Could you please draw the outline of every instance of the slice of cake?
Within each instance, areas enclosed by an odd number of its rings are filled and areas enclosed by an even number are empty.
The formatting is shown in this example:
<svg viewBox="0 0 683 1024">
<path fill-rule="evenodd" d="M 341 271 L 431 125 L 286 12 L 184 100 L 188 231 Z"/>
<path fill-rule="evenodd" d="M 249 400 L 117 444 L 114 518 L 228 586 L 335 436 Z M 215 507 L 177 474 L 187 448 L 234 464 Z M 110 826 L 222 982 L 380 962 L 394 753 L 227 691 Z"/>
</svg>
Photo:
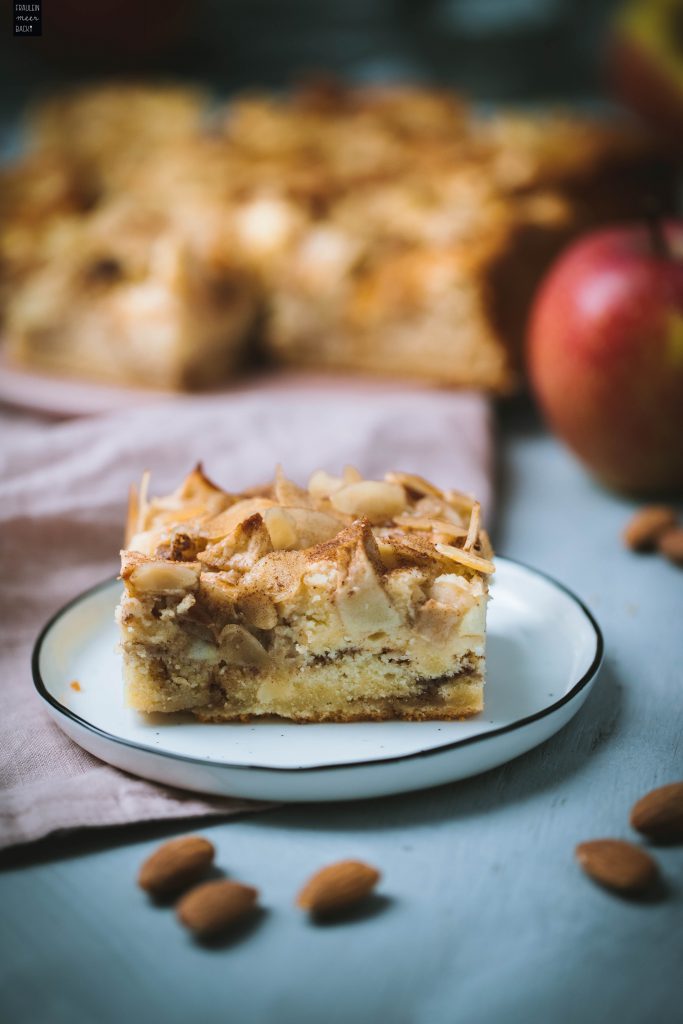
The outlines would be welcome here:
<svg viewBox="0 0 683 1024">
<path fill-rule="evenodd" d="M 45 240 L 46 254 L 34 272 L 17 284 L 6 306 L 7 353 L 15 362 L 42 370 L 95 379 L 114 384 L 134 383 L 146 387 L 189 390 L 220 384 L 240 362 L 256 313 L 256 296 L 251 276 L 245 268 L 218 262 L 193 239 L 179 232 L 172 218 L 157 210 L 118 201 L 101 207 L 92 214 L 67 220 Z"/>
<path fill-rule="evenodd" d="M 464 494 L 440 490 L 418 476 L 389 472 L 383 481 L 366 480 L 349 467 L 340 479 L 317 471 L 305 491 L 278 472 L 272 484 L 244 494 L 227 493 L 207 479 L 199 465 L 171 496 L 147 500 L 146 484 L 131 496 L 127 549 L 122 552 L 122 578 L 126 587 L 118 611 L 127 701 L 142 712 L 190 711 L 203 721 L 245 720 L 270 714 L 301 721 L 347 721 L 367 719 L 456 719 L 475 714 L 483 708 L 487 576 L 494 571 L 488 538 L 480 526 L 480 504 Z"/>
</svg>

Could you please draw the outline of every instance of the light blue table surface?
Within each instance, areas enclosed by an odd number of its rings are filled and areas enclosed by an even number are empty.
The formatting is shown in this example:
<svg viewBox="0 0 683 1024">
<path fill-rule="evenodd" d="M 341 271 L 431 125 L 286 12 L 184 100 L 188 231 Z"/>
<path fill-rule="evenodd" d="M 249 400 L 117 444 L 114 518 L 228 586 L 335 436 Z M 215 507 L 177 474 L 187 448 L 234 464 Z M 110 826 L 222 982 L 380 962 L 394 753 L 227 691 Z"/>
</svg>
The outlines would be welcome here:
<svg viewBox="0 0 683 1024">
<path fill-rule="evenodd" d="M 217 823 L 186 825 L 216 843 L 219 863 L 232 875 L 261 889 L 264 913 L 237 942 L 215 949 L 200 948 L 175 924 L 172 909 L 153 907 L 133 882 L 140 863 L 159 841 L 186 828 L 177 824 L 110 830 L 10 853 L 0 877 L 0 1019 L 7 1024 L 133 1024 L 138 1021 L 257 1024 L 418 1024 L 524 1024 L 614 1022 L 621 1024 L 683 1020 L 683 846 L 656 850 L 665 881 L 661 895 L 647 902 L 615 898 L 586 879 L 573 862 L 573 847 L 580 840 L 606 836 L 634 838 L 627 823 L 631 802 L 650 788 L 683 776 L 683 573 L 659 558 L 630 555 L 620 545 L 619 534 L 634 504 L 600 490 L 523 408 L 511 408 L 501 418 L 498 550 L 554 575 L 588 602 L 605 631 L 607 656 L 602 675 L 582 711 L 561 733 L 534 751 L 485 775 L 430 791 L 364 803 L 285 808 Z M 312 869 L 343 856 L 365 859 L 383 870 L 381 898 L 357 919 L 327 926 L 313 926 L 291 905 L 295 891 Z"/>
</svg>

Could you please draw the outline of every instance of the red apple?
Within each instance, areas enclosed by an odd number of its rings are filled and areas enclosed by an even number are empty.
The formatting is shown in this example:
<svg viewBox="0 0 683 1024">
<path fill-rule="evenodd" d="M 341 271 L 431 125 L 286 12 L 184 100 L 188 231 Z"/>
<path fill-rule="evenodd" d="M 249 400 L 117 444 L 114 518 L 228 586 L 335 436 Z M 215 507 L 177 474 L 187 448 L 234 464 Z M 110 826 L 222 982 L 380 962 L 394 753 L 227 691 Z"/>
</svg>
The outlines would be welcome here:
<svg viewBox="0 0 683 1024">
<path fill-rule="evenodd" d="M 592 233 L 573 244 L 556 262 L 537 294 L 531 314 L 528 354 L 529 371 L 533 389 L 551 426 L 599 478 L 613 487 L 635 493 L 683 491 L 683 220 L 661 224 L 616 227 Z"/>
</svg>

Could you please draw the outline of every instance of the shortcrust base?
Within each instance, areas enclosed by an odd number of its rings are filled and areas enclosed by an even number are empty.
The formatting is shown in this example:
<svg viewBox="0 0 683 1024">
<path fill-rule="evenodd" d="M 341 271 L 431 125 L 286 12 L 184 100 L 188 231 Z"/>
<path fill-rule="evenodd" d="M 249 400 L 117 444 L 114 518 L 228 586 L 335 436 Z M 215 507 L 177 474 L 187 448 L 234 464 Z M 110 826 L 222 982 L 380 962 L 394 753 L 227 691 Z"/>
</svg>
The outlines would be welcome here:
<svg viewBox="0 0 683 1024">
<path fill-rule="evenodd" d="M 379 659 L 363 658 L 366 671 L 361 675 L 337 659 L 333 665 L 309 666 L 294 672 L 266 673 L 232 668 L 228 675 L 218 670 L 193 680 L 177 675 L 169 677 L 160 664 L 136 658 L 127 660 L 126 687 L 128 703 L 141 712 L 160 712 L 189 711 L 204 722 L 243 721 L 269 716 L 304 722 L 341 722 L 398 719 L 415 721 L 461 719 L 477 714 L 483 709 L 484 658 L 464 658 L 461 667 L 452 674 L 431 678 L 394 674 L 387 680 L 386 665 Z"/>
</svg>

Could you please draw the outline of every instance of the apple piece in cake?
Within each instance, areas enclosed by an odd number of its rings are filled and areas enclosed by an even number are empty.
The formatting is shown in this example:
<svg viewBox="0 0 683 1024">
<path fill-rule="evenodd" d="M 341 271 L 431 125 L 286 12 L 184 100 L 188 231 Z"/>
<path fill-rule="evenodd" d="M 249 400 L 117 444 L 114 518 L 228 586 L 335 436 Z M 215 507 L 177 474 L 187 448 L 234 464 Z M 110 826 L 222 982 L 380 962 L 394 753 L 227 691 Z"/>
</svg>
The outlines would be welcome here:
<svg viewBox="0 0 683 1024">
<path fill-rule="evenodd" d="M 123 596 L 118 609 L 127 701 L 141 712 L 189 711 L 203 721 L 246 720 L 271 714 L 298 721 L 414 720 L 463 718 L 483 710 L 487 581 L 494 569 L 489 541 L 480 526 L 480 505 L 467 495 L 441 490 L 412 474 L 390 473 L 381 481 L 366 480 L 349 467 L 339 479 L 319 470 L 304 490 L 278 472 L 272 484 L 249 493 L 231 494 L 211 483 L 198 466 L 171 496 L 148 500 L 145 488 L 132 492 L 127 547 L 122 553 Z"/>
</svg>

